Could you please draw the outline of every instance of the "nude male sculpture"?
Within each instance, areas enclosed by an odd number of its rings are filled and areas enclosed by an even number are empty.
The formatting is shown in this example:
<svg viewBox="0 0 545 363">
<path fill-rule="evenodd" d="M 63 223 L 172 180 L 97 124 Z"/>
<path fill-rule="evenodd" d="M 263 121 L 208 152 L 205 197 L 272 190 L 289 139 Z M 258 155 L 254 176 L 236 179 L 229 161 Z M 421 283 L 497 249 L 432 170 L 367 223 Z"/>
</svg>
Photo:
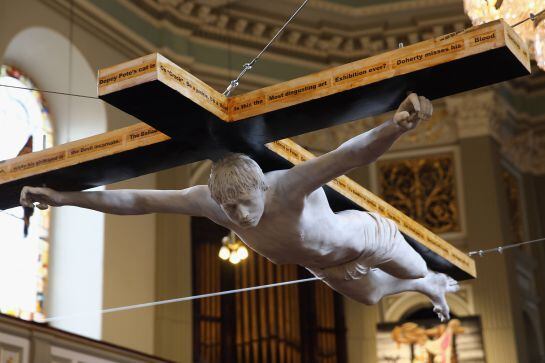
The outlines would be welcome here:
<svg viewBox="0 0 545 363">
<path fill-rule="evenodd" d="M 353 138 L 331 152 L 288 169 L 264 173 L 253 160 L 243 154 L 231 154 L 213 164 L 208 186 L 201 185 L 181 190 L 126 190 L 79 192 L 59 192 L 46 188 L 24 187 L 20 201 L 23 206 L 43 209 L 53 206 L 71 205 L 103 212 L 124 215 L 155 213 L 174 213 L 206 217 L 216 223 L 234 231 L 250 247 L 276 264 L 301 264 L 338 292 L 364 304 L 376 304 L 383 296 L 408 291 L 417 291 L 429 297 L 440 320 L 449 319 L 449 309 L 445 297 L 445 293 L 456 291 L 458 283 L 445 275 L 428 270 L 425 261 L 406 241 L 392 221 L 373 213 L 351 210 L 334 213 L 331 209 L 322 186 L 333 179 L 353 169 L 373 162 L 389 148 L 403 133 L 417 126 L 420 121 L 431 117 L 433 110 L 431 101 L 412 93 L 403 101 L 392 119 L 369 131 Z"/>
</svg>

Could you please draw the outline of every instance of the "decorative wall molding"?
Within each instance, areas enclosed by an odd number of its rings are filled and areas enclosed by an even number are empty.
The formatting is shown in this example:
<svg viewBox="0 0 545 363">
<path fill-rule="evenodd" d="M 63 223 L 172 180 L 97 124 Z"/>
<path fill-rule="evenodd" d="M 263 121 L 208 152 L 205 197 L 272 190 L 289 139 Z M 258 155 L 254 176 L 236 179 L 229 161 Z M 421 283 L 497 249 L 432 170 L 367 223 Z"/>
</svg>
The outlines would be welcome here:
<svg viewBox="0 0 545 363">
<path fill-rule="evenodd" d="M 111 360 L 102 359 L 98 357 L 67 349 L 55 346 L 51 346 L 51 355 L 53 359 L 53 363 L 57 361 L 71 363 L 87 362 L 100 363 L 116 363 Z"/>
<path fill-rule="evenodd" d="M 435 233 L 444 235 L 448 233 L 460 233 L 462 229 L 458 199 L 456 176 L 455 158 L 452 152 L 408 158 L 404 156 L 398 159 L 380 160 L 376 164 L 380 194 L 384 200 L 423 225 Z"/>
<path fill-rule="evenodd" d="M 323 2 L 304 10 L 312 13 L 312 18 L 325 19 L 318 23 L 307 20 L 294 20 L 270 50 L 267 55 L 285 55 L 292 59 L 302 59 L 326 66 L 344 63 L 396 48 L 400 43 L 409 44 L 466 28 L 470 25 L 460 6 L 454 6 L 455 0 L 443 0 L 433 3 L 429 0 L 414 0 L 374 6 L 363 6 L 347 12 L 346 6 Z M 143 20 L 153 29 L 170 32 L 172 36 L 161 37 L 162 44 L 153 44 L 126 26 L 128 19 L 114 18 L 92 1 L 74 3 L 75 22 L 92 28 L 110 43 L 115 42 L 120 50 L 127 52 L 129 56 L 142 55 L 142 51 L 148 52 L 169 47 L 169 43 L 182 36 L 220 41 L 225 47 L 230 43 L 257 52 L 267 43 L 293 11 L 296 4 L 292 1 L 275 2 L 275 9 L 283 9 L 273 13 L 266 9 L 270 2 L 247 2 L 180 0 L 112 0 Z M 65 0 L 44 1 L 47 5 L 54 6 L 68 16 L 70 12 L 70 2 Z M 343 15 L 338 22 L 330 20 L 335 9 Z M 410 21 L 403 23 L 396 23 L 391 20 L 396 15 Z M 455 7 L 444 9 L 446 3 Z M 352 20 L 353 24 L 347 25 L 347 20 Z M 259 5 L 265 9 L 260 12 Z"/>
<path fill-rule="evenodd" d="M 170 361 L 109 343 L 87 338 L 58 329 L 50 327 L 45 324 L 39 324 L 22 320 L 4 315 L 0 315 L 0 361 L 9 363 L 60 362 L 80 363 L 84 362 L 105 363 L 169 363 Z M 5 354 L 11 352 L 15 354 Z"/>
<path fill-rule="evenodd" d="M 445 101 L 446 107 L 449 117 L 453 119 L 456 123 L 459 138 L 463 138 L 476 137 L 490 135 L 490 122 L 495 103 L 495 96 L 493 91 L 489 89 L 483 92 L 470 92 L 455 96 L 446 98 Z"/>
<path fill-rule="evenodd" d="M 449 6 L 459 6 L 459 0 L 418 0 L 398 2 L 385 2 L 384 4 L 370 5 L 364 5 L 354 6 L 339 4 L 332 1 L 324 0 L 313 0 L 312 6 L 318 9 L 334 12 L 347 16 L 372 16 L 391 12 L 416 10 L 426 8 L 438 6 L 444 7 Z M 297 0 L 290 1 L 294 3 L 300 2 Z"/>
<path fill-rule="evenodd" d="M 506 102 L 498 101 L 496 105 L 490 126 L 491 135 L 499 144 L 502 155 L 508 161 L 520 172 L 538 175 L 545 174 L 545 114 L 534 116 L 530 116 L 522 109 L 517 109 L 513 105 Z"/>
<path fill-rule="evenodd" d="M 535 97 L 537 102 L 541 102 L 535 94 L 541 94 L 544 89 L 525 86 L 529 83 L 534 83 L 531 77 L 526 77 L 527 83 L 522 80 L 515 81 L 515 87 L 508 83 L 493 87 L 446 98 L 445 102 L 449 118 L 456 122 L 459 139 L 465 138 L 489 136 L 494 138 L 498 142 L 502 155 L 521 172 L 535 174 L 545 174 L 545 113 L 541 114 L 531 115 L 530 110 L 526 104 L 518 105 L 518 101 Z"/>
<path fill-rule="evenodd" d="M 403 135 L 392 147 L 390 152 L 395 152 L 405 150 L 410 150 L 420 148 L 427 148 L 453 144 L 458 141 L 458 126 L 454 118 L 449 115 L 445 106 L 444 101 L 437 101 L 434 105 L 434 114 L 432 118 L 423 123 L 417 128 Z M 307 148 L 321 153 L 329 151 L 337 147 L 342 143 L 392 118 L 393 112 L 364 119 L 341 125 L 328 128 L 326 132 L 318 131 L 298 136 L 294 138 L 300 145 L 304 145 Z"/>
<path fill-rule="evenodd" d="M 0 332 L 0 358 L 5 358 L 6 362 L 10 362 L 10 358 L 18 358 L 17 362 L 24 363 L 30 363 L 30 341 L 27 339 L 20 336 Z M 1 347 L 2 345 L 6 345 L 14 349 L 6 349 L 5 347 Z"/>
<path fill-rule="evenodd" d="M 470 23 L 459 4 L 452 0 L 431 1 L 427 0 L 415 0 L 371 6 L 352 7 L 323 1 L 309 4 L 305 12 L 312 13 L 313 18 L 320 19 L 319 23 L 310 20 L 309 14 L 301 14 L 284 32 L 271 49 L 270 53 L 287 54 L 325 64 L 344 63 L 396 48 L 401 43 L 410 44 L 466 28 Z M 205 38 L 226 40 L 258 50 L 265 45 L 297 7 L 299 1 L 279 1 L 274 3 L 275 12 L 270 6 L 269 2 L 252 2 L 242 1 L 233 3 L 213 1 L 213 7 L 209 1 L 185 0 L 172 1 L 160 0 L 117 0 L 128 2 L 142 10 L 158 22 L 169 23 L 178 28 L 191 29 L 194 35 Z M 397 14 L 412 20 L 407 23 L 396 24 L 391 19 Z M 331 12 L 343 15 L 335 21 L 335 15 Z M 377 24 L 377 17 L 384 20 Z"/>
<path fill-rule="evenodd" d="M 452 155 L 453 160 L 454 174 L 453 179 L 456 208 L 458 212 L 458 216 L 459 230 L 441 233 L 440 236 L 459 248 L 465 248 L 467 231 L 466 227 L 465 194 L 463 186 L 463 175 L 462 171 L 460 150 L 457 145 L 448 145 L 450 146 L 430 147 L 413 150 L 408 150 L 389 152 L 378 159 L 376 163 L 371 164 L 369 168 L 371 189 L 376 195 L 381 195 L 381 189 L 379 183 L 379 164 L 384 161 L 398 160 L 402 161 L 416 158 L 424 160 L 428 157 L 432 158 L 436 156 L 448 154 Z"/>
<path fill-rule="evenodd" d="M 524 173 L 539 175 L 545 174 L 545 130 L 527 130 L 514 135 L 505 131 L 504 126 L 498 121 L 494 123 L 494 136 L 501 148 L 502 155 L 520 171 Z"/>
</svg>

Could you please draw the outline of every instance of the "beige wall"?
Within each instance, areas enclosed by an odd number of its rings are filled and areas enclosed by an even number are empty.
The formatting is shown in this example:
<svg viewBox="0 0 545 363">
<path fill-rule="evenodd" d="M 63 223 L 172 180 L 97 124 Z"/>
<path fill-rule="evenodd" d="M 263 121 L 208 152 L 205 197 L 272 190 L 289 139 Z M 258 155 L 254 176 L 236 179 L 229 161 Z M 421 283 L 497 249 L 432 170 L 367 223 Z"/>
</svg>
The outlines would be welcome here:
<svg viewBox="0 0 545 363">
<path fill-rule="evenodd" d="M 344 299 L 345 309 L 345 314 L 347 333 L 347 354 L 349 363 L 365 363 L 376 362 L 377 358 L 376 341 L 376 325 L 380 322 L 379 311 L 379 306 L 366 306 L 349 299 Z"/>
<path fill-rule="evenodd" d="M 105 308 L 130 305 L 155 301 L 155 240 L 156 226 L 154 214 L 145 216 L 107 216 L 105 226 L 104 253 L 104 272 L 103 303 Z M 102 339 L 117 344 L 151 354 L 154 354 L 154 336 L 155 312 L 153 308 L 146 308 L 124 312 L 108 314 L 103 316 Z M 146 189 L 155 187 L 155 175 L 146 176 L 111 185 L 107 189 L 122 189 L 129 188 Z"/>
<path fill-rule="evenodd" d="M 156 264 L 156 297 L 160 300 L 169 299 L 192 295 L 192 263 L 190 225 L 190 218 L 185 216 L 160 214 L 156 216 L 157 229 L 156 234 L 157 247 Z M 179 362 L 192 362 L 192 302 L 187 302 L 157 306 L 155 324 L 155 352 L 159 356 Z M 189 186 L 190 172 L 191 166 L 188 165 L 157 173 L 157 187 L 161 189 L 181 189 Z"/>
<path fill-rule="evenodd" d="M 469 250 L 487 249 L 497 247 L 499 241 L 503 241 L 505 236 L 502 230 L 501 205 L 501 196 L 503 192 L 499 172 L 499 157 L 495 143 L 488 137 L 465 139 L 461 141 L 462 167 L 466 177 L 464 181 L 465 201 L 467 217 L 468 243 Z M 509 283 L 510 279 L 509 270 L 505 255 L 492 255 L 477 260 L 478 279 L 472 282 L 474 294 L 475 310 L 481 317 L 487 361 L 502 363 L 514 363 L 519 361 L 517 355 L 512 306 Z"/>
</svg>

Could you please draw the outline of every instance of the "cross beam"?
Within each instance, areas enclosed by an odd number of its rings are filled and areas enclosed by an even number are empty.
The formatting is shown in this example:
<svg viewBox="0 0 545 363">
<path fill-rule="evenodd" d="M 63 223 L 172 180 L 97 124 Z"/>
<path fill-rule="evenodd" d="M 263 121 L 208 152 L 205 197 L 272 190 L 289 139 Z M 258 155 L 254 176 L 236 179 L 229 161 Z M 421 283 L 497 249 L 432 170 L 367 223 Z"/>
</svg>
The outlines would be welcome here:
<svg viewBox="0 0 545 363">
<path fill-rule="evenodd" d="M 169 60 L 157 53 L 99 71 L 99 97 L 195 150 L 206 150 L 206 158 L 227 151 L 241 151 L 249 154 L 258 153 L 266 143 L 393 110 L 412 91 L 434 99 L 529 74 L 530 62 L 528 48 L 515 33 L 502 19 L 458 33 L 446 35 L 410 46 L 247 93 L 239 96 L 227 98 Z"/>
<path fill-rule="evenodd" d="M 391 110 L 403 99 L 408 91 L 415 91 L 433 99 L 527 74 L 530 70 L 528 49 L 512 29 L 501 20 L 445 36 L 404 48 L 231 98 L 227 98 L 159 54 L 154 54 L 99 71 L 99 97 L 152 125 L 140 124 L 19 157 L 0 164 L 0 209 L 15 206 L 22 185 L 45 185 L 61 190 L 80 190 L 121 180 L 206 158 L 215 158 L 228 151 L 241 151 L 251 154 L 265 170 L 285 168 L 314 156 L 292 142 L 283 138 L 376 114 Z M 326 191 L 333 209 L 357 208 L 380 213 L 396 221 L 403 234 L 434 270 L 445 272 L 459 280 L 476 276 L 474 261 L 446 242 L 346 177 L 341 177 L 330 183 Z"/>
</svg>

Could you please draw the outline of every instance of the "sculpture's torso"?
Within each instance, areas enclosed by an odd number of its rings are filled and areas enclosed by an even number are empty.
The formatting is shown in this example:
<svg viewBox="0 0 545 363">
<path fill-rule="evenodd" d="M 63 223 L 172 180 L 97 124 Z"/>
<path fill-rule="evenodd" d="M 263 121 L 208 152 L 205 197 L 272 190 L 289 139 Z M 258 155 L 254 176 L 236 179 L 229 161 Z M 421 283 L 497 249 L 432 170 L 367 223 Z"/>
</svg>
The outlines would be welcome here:
<svg viewBox="0 0 545 363">
<path fill-rule="evenodd" d="M 361 253 L 364 246 L 364 227 L 373 221 L 360 211 L 351 210 L 335 213 L 331 210 L 323 188 L 319 188 L 302 200 L 285 200 L 276 183 L 285 171 L 276 171 L 265 174 L 270 187 L 268 192 L 263 216 L 256 227 L 245 229 L 235 225 L 224 215 L 214 221 L 235 231 L 244 242 L 252 249 L 276 263 L 283 264 L 298 264 L 308 267 L 325 267 L 337 265 L 357 258 Z"/>
</svg>

